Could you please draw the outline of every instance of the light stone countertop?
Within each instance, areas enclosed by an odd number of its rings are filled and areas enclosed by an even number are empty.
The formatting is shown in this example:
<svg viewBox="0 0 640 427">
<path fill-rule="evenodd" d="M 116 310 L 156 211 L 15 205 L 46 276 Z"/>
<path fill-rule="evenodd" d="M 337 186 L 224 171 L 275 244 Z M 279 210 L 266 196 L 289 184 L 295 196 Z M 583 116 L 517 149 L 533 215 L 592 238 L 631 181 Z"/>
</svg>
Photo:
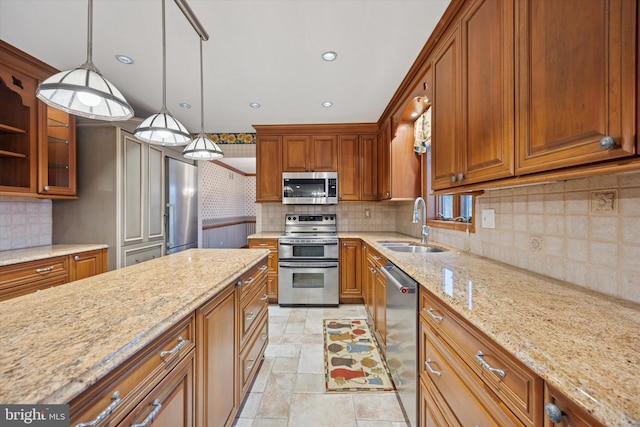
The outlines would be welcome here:
<svg viewBox="0 0 640 427">
<path fill-rule="evenodd" d="M 422 254 L 394 252 L 381 246 L 378 241 L 419 241 L 418 239 L 395 233 L 356 233 L 338 233 L 341 238 L 360 238 L 403 270 L 540 376 L 607 426 L 640 426 L 640 305 L 598 293 L 573 285 L 453 249 L 446 252 Z"/>
<path fill-rule="evenodd" d="M 10 265 L 19 263 L 39 260 L 54 257 L 61 256 L 88 251 L 108 248 L 108 245 L 102 244 L 66 244 L 62 245 L 48 245 L 12 250 L 0 251 L 0 266 Z"/>
<path fill-rule="evenodd" d="M 267 256 L 270 251 L 263 249 L 192 249 L 5 301 L 0 303 L 0 400 L 3 404 L 16 403 L 66 403 L 93 384 L 103 376 L 232 283 L 231 280 L 241 275 Z"/>
</svg>

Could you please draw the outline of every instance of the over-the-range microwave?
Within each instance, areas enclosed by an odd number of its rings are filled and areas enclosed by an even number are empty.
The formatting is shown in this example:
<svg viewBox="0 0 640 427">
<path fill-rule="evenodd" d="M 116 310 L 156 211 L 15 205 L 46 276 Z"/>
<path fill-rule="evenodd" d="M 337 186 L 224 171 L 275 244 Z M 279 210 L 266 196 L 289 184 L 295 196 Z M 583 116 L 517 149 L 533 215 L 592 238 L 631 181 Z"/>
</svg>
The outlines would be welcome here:
<svg viewBox="0 0 640 427">
<path fill-rule="evenodd" d="M 326 204 L 338 204 L 337 187 L 337 172 L 283 172 L 282 198 L 283 204 L 301 204 L 305 205 Z"/>
</svg>

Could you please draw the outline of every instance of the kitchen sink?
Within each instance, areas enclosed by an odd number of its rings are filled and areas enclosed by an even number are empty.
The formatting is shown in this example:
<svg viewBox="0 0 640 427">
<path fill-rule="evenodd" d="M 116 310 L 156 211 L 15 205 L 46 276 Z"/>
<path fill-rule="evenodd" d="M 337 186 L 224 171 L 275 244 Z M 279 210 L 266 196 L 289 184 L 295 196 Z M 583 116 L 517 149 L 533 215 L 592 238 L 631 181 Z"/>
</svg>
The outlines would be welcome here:
<svg viewBox="0 0 640 427">
<path fill-rule="evenodd" d="M 433 253 L 444 252 L 447 250 L 442 248 L 434 246 L 424 245 L 414 243 L 406 242 L 378 242 L 384 247 L 390 250 L 398 252 L 413 253 Z"/>
</svg>

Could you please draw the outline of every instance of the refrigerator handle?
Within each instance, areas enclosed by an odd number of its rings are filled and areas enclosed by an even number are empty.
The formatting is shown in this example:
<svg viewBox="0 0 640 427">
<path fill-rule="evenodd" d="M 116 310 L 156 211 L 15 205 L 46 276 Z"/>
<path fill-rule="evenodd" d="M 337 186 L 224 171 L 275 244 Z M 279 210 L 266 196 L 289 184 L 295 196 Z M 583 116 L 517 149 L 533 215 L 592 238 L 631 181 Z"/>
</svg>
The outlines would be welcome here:
<svg viewBox="0 0 640 427">
<path fill-rule="evenodd" d="M 165 221 L 167 233 L 167 237 L 166 248 L 170 248 L 174 246 L 174 241 L 173 243 L 175 225 L 172 220 L 175 218 L 174 212 L 172 212 L 175 208 L 175 204 L 171 203 L 167 203 L 166 206 L 165 217 Z"/>
</svg>

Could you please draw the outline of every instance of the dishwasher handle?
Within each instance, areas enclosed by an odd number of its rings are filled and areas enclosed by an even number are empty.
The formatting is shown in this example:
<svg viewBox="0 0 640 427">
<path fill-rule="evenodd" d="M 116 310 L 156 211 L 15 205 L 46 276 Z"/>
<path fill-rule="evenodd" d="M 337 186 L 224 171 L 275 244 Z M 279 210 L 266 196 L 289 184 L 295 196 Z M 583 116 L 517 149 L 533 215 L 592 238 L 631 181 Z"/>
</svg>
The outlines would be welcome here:
<svg viewBox="0 0 640 427">
<path fill-rule="evenodd" d="M 403 283 L 396 278 L 394 274 L 390 272 L 395 269 L 397 272 L 398 268 L 394 265 L 387 264 L 386 266 L 382 266 L 380 269 L 386 277 L 397 289 L 400 293 L 405 294 L 416 294 L 416 282 L 409 277 L 405 279 L 402 276 L 407 276 L 403 271 L 401 277 Z"/>
</svg>

